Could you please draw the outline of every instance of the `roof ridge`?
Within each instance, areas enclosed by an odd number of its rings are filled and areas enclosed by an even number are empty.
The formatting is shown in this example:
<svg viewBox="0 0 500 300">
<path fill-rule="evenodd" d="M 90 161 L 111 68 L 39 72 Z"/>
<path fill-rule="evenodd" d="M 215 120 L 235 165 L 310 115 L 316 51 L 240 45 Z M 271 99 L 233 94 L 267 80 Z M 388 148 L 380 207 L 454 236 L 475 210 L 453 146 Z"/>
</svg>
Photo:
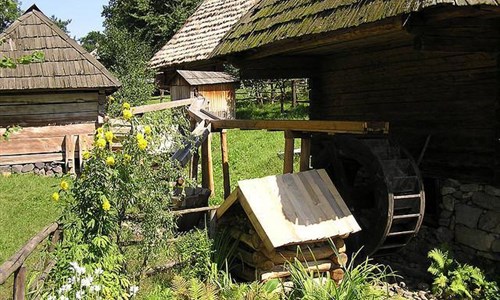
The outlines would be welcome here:
<svg viewBox="0 0 500 300">
<path fill-rule="evenodd" d="M 78 52 L 84 57 L 106 77 L 114 84 L 118 87 L 118 86 L 122 86 L 121 85 L 120 81 L 115 77 L 94 57 L 89 53 L 80 45 L 60 28 L 47 17 L 44 13 L 39 10 L 32 10 L 28 13 L 32 13 L 39 18 L 57 34 L 65 41 L 68 43 Z M 23 16 L 28 14 L 26 13 Z"/>
</svg>

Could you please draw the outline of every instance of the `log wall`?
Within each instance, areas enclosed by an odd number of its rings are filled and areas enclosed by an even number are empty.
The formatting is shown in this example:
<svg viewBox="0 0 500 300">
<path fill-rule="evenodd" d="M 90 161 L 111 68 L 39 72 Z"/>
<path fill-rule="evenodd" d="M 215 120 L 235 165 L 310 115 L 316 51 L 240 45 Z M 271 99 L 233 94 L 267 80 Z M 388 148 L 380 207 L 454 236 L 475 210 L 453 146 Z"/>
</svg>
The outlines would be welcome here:
<svg viewBox="0 0 500 300">
<path fill-rule="evenodd" d="M 361 50 L 347 54 L 325 57 L 319 75 L 313 79 L 311 97 L 311 119 L 327 119 L 381 121 L 389 121 L 391 137 L 402 143 L 417 158 L 427 137 L 432 135 L 421 166 L 424 175 L 473 179 L 483 181 L 492 181 L 499 163 L 495 161 L 497 141 L 495 135 L 499 126 L 496 111 L 498 107 L 498 60 L 496 54 L 482 53 L 453 53 L 415 50 L 413 40 L 409 39 L 395 43 L 387 43 L 385 47 Z"/>
<path fill-rule="evenodd" d="M 225 118 L 231 119 L 235 117 L 235 89 L 234 84 L 216 84 L 212 85 L 202 85 L 197 87 L 199 92 L 205 99 L 209 100 L 209 111 L 215 114 L 220 117 Z"/>
<path fill-rule="evenodd" d="M 99 100 L 103 101 L 96 90 L 92 92 L 54 93 L 53 92 L 30 94 L 4 94 L 0 95 L 0 127 L 4 127 L 12 125 L 19 125 L 24 127 L 35 126 L 57 125 L 72 124 L 82 122 L 97 122 L 99 111 Z"/>
</svg>

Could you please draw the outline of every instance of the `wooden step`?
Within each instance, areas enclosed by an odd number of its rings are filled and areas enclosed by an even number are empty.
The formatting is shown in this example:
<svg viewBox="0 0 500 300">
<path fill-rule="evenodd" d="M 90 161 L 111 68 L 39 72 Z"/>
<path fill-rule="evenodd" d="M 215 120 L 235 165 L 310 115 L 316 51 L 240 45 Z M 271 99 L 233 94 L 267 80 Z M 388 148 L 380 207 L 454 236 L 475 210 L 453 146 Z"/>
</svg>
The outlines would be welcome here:
<svg viewBox="0 0 500 300">
<path fill-rule="evenodd" d="M 405 199 L 416 198 L 420 199 L 421 194 L 411 194 L 407 195 L 398 195 L 393 196 L 395 201 L 396 200 Z"/>
<path fill-rule="evenodd" d="M 389 244 L 380 246 L 378 249 L 379 250 L 389 249 L 398 248 L 404 247 L 407 244 L 405 243 L 403 244 Z"/>
<path fill-rule="evenodd" d="M 395 215 L 393 216 L 393 220 L 410 219 L 415 218 L 419 218 L 420 216 L 420 214 L 416 213 L 418 214 L 411 214 L 399 215 Z"/>
<path fill-rule="evenodd" d="M 413 230 L 409 230 L 407 231 L 391 232 L 387 235 L 388 237 L 393 236 L 407 235 L 411 235 L 415 233 L 415 231 Z"/>
</svg>

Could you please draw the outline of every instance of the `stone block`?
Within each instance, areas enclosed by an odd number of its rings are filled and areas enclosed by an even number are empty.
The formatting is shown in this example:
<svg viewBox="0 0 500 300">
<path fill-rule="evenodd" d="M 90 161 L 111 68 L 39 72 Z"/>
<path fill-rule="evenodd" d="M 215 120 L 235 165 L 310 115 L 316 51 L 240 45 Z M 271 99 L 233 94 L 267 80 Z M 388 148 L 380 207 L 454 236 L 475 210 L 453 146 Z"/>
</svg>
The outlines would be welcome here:
<svg viewBox="0 0 500 300">
<path fill-rule="evenodd" d="M 493 252 L 500 253 L 500 238 L 498 238 L 493 242 L 492 246 L 492 250 Z"/>
<path fill-rule="evenodd" d="M 491 252 L 488 252 L 478 251 L 477 254 L 478 255 L 487 259 L 495 261 L 500 261 L 500 254 Z"/>
<path fill-rule="evenodd" d="M 478 228 L 487 231 L 494 233 L 500 234 L 500 212 L 488 211 L 486 213 L 481 216 L 478 224 Z"/>
<path fill-rule="evenodd" d="M 453 213 L 452 211 L 444 210 L 442 212 L 441 210 L 440 218 L 451 218 L 451 217 Z"/>
<path fill-rule="evenodd" d="M 487 185 L 486 187 L 485 185 L 484 191 L 488 194 L 494 196 L 500 197 L 500 188 L 492 187 L 494 186 Z"/>
<path fill-rule="evenodd" d="M 449 218 L 440 218 L 438 221 L 438 223 L 440 226 L 449 227 L 451 222 L 451 219 Z"/>
<path fill-rule="evenodd" d="M 45 172 L 45 175 L 49 176 L 53 176 L 54 174 L 55 173 L 51 170 L 49 170 Z"/>
<path fill-rule="evenodd" d="M 452 196 L 456 198 L 457 199 L 463 199 L 463 192 L 459 191 L 457 191 L 453 193 Z"/>
<path fill-rule="evenodd" d="M 23 166 L 21 171 L 23 172 L 21 173 L 27 173 L 33 171 L 33 170 L 35 167 L 35 165 L 33 164 L 27 164 Z"/>
<path fill-rule="evenodd" d="M 442 205 L 444 210 L 453 211 L 454 209 L 455 202 L 455 198 L 454 197 L 450 195 L 447 195 L 443 197 L 442 202 L 443 200 Z"/>
<path fill-rule="evenodd" d="M 45 169 L 40 169 L 39 171 L 39 175 L 43 175 L 41 176 L 46 175 L 46 173 Z"/>
<path fill-rule="evenodd" d="M 22 172 L 22 170 L 23 166 L 21 165 L 13 165 L 12 168 L 12 173 L 18 174 Z"/>
<path fill-rule="evenodd" d="M 453 231 L 445 227 L 439 227 L 436 231 L 436 237 L 440 243 L 449 243 L 453 240 L 454 236 L 454 235 Z"/>
<path fill-rule="evenodd" d="M 456 223 L 463 224 L 470 228 L 476 228 L 478 224 L 479 218 L 481 215 L 483 211 L 482 209 L 470 206 L 463 204 L 457 204 L 455 208 Z"/>
<path fill-rule="evenodd" d="M 9 172 L 10 174 L 11 170 L 11 166 L 0 166 L 0 173 L 4 173 Z"/>
<path fill-rule="evenodd" d="M 490 210 L 496 211 L 500 211 L 500 198 L 498 198 L 489 194 L 482 192 L 477 192 L 473 194 L 472 200 L 474 204 L 480 207 Z"/>
<path fill-rule="evenodd" d="M 441 189 L 441 193 L 443 196 L 446 195 L 452 194 L 456 192 L 456 189 L 452 187 L 446 186 Z"/>
<path fill-rule="evenodd" d="M 45 164 L 41 162 L 37 162 L 36 164 L 35 162 L 35 167 L 39 169 L 40 169 L 44 168 Z"/>
<path fill-rule="evenodd" d="M 480 188 L 479 184 L 478 184 L 472 183 L 474 184 L 464 184 L 460 186 L 460 190 L 464 192 L 476 192 L 480 190 Z"/>
<path fill-rule="evenodd" d="M 61 166 L 57 166 L 52 169 L 54 173 L 60 174 L 64 171 L 63 170 Z"/>
<path fill-rule="evenodd" d="M 447 186 L 455 188 L 459 188 L 460 186 L 460 182 L 458 180 L 452 179 L 446 179 L 443 184 L 445 186 Z"/>
<path fill-rule="evenodd" d="M 457 224 L 455 231 L 455 240 L 460 243 L 475 249 L 477 250 L 489 252 L 495 239 L 494 235 L 485 232 L 481 230 L 475 229 L 471 229 L 461 224 Z"/>
</svg>

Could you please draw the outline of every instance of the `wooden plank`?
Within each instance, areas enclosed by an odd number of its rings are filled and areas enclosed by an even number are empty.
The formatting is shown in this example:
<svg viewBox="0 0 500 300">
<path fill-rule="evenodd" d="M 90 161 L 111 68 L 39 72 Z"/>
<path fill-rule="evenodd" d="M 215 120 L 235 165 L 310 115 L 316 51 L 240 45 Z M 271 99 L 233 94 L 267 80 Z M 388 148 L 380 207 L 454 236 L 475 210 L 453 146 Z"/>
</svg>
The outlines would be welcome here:
<svg viewBox="0 0 500 300">
<path fill-rule="evenodd" d="M 134 115 L 143 114 L 149 112 L 157 111 L 174 108 L 184 106 L 191 105 L 196 99 L 192 98 L 188 98 L 190 99 L 178 100 L 155 104 L 148 105 L 138 106 L 132 108 L 132 112 Z"/>
<path fill-rule="evenodd" d="M 42 162 L 52 162 L 54 161 L 61 162 L 64 160 L 64 156 L 62 152 L 58 153 L 36 154 L 20 155 L 4 156 L 0 156 L 0 165 L 7 165 L 24 164 Z"/>
<path fill-rule="evenodd" d="M 74 124 L 55 126 L 28 127 L 22 127 L 21 130 L 10 135 L 9 139 L 12 140 L 16 139 L 37 138 L 63 137 L 68 134 L 78 135 L 79 134 L 93 134 L 96 129 L 95 123 Z M 0 128 L 0 135 L 4 134 L 6 129 L 4 128 Z"/>
<path fill-rule="evenodd" d="M 42 94 L 22 94 L 4 95 L 0 95 L 0 106 L 4 105 L 17 104 L 23 104 L 46 103 L 52 103 L 79 102 L 81 103 L 86 102 L 96 102 L 98 94 L 94 91 L 86 93 L 54 93 L 52 90 L 50 93 Z"/>
<path fill-rule="evenodd" d="M 36 105 L 5 105 L 1 106 L 0 111 L 0 116 L 1 116 L 7 119 L 11 116 L 22 115 L 31 115 L 54 114 L 65 113 L 88 112 L 93 112 L 97 114 L 98 110 L 98 102 L 85 102 L 83 103 L 67 103 Z"/>
<path fill-rule="evenodd" d="M 364 134 L 369 132 L 378 131 L 385 132 L 389 125 L 385 122 L 368 122 L 346 121 L 307 120 L 212 120 L 211 122 L 213 130 L 232 129 L 257 130 L 295 131 L 312 132 L 343 133 Z"/>
<path fill-rule="evenodd" d="M 13 300 L 25 300 L 25 291 L 26 287 L 25 286 L 27 274 L 26 268 L 25 266 L 21 266 L 20 268 L 15 271 L 14 283 L 13 292 Z"/>
<path fill-rule="evenodd" d="M 238 200 L 239 193 L 239 188 L 236 188 L 225 200 L 219 207 L 216 212 L 216 215 L 217 219 L 220 219 L 229 208 Z"/>
<path fill-rule="evenodd" d="M 283 174 L 289 173 L 293 173 L 293 169 L 294 149 L 294 139 L 292 133 L 289 131 L 285 131 L 285 138 L 284 155 L 284 159 Z"/>
<path fill-rule="evenodd" d="M 75 142 L 72 135 L 66 135 L 64 140 L 65 148 L 64 154 L 65 160 L 65 171 L 73 174 L 75 173 L 74 167 L 75 157 Z"/>
<path fill-rule="evenodd" d="M 211 135 L 210 133 L 202 144 L 201 149 L 202 147 L 202 153 L 201 157 L 202 161 L 202 187 L 210 189 L 212 197 L 214 193 L 213 165 L 211 146 Z"/>
<path fill-rule="evenodd" d="M 27 126 L 46 126 L 52 124 L 62 125 L 74 123 L 91 122 L 96 122 L 98 117 L 97 111 L 93 112 L 85 112 L 67 113 L 63 113 L 40 115 L 19 115 L 11 116 L 0 119 L 0 126 L 20 125 L 24 127 Z"/>
<path fill-rule="evenodd" d="M 301 144 L 300 165 L 300 172 L 309 170 L 310 163 L 311 147 L 311 142 L 310 138 L 301 138 Z"/>
<path fill-rule="evenodd" d="M 62 152 L 64 143 L 64 137 L 53 137 L 51 138 L 40 138 L 18 139 L 14 139 L 6 141 L 0 141 L 0 156 L 9 155 L 17 155 L 43 153 L 47 153 Z"/>
<path fill-rule="evenodd" d="M 223 130 L 222 129 L 220 138 L 221 146 L 221 155 L 223 179 L 224 195 L 224 199 L 225 199 L 229 196 L 231 192 L 230 187 L 230 183 L 229 162 L 229 157 L 227 139 L 227 130 Z"/>
</svg>

